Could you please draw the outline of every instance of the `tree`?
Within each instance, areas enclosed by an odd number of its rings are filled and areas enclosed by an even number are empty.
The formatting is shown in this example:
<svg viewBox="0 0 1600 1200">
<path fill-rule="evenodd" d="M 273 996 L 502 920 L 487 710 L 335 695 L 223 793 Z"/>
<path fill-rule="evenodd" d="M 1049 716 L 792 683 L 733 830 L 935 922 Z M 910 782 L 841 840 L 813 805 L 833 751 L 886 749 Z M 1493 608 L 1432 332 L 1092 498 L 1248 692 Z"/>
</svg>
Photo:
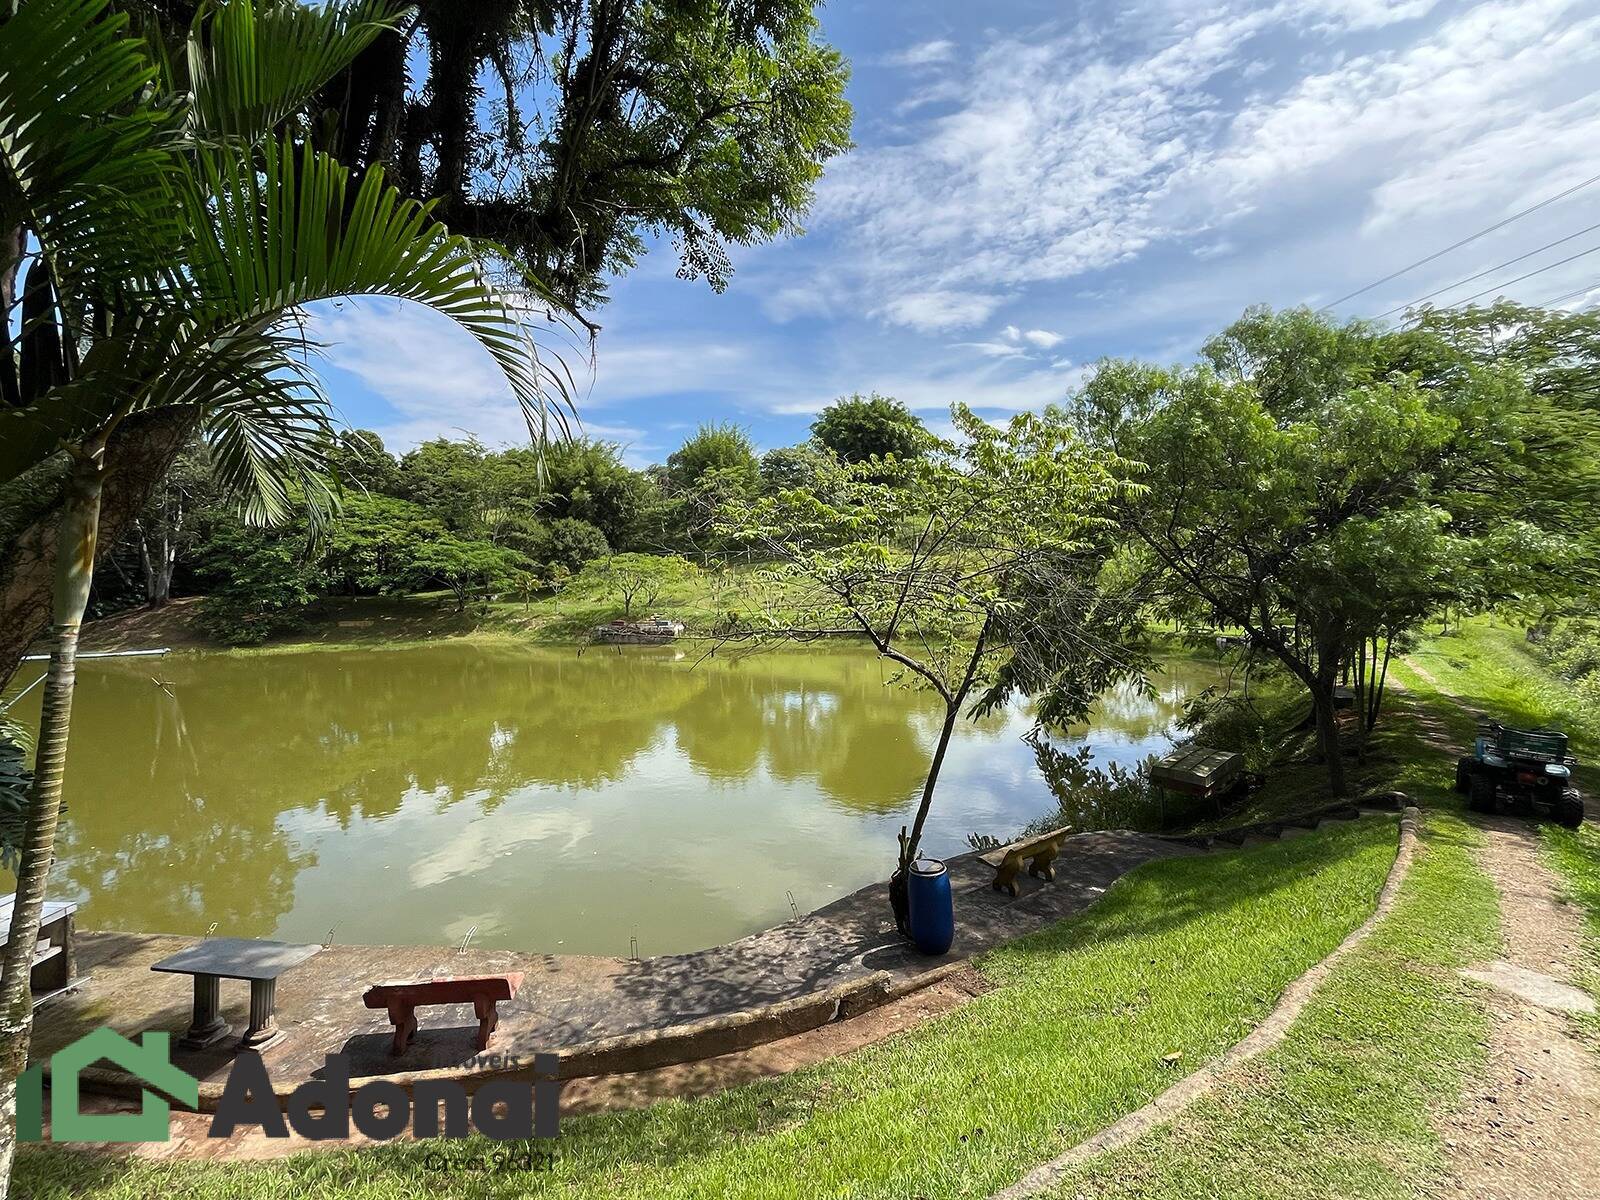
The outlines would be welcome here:
<svg viewBox="0 0 1600 1200">
<path fill-rule="evenodd" d="M 1056 727 L 1078 719 L 1112 680 L 1142 670 L 1140 658 L 1123 647 L 1138 623 L 1136 606 L 1103 584 L 1118 535 L 1109 513 L 1113 500 L 1134 491 L 1113 455 L 1082 443 L 1063 420 L 1022 413 L 1000 431 L 961 406 L 952 411 L 960 442 L 935 442 L 924 456 L 884 470 L 882 462 L 846 463 L 819 455 L 810 483 L 724 509 L 720 524 L 727 535 L 756 545 L 779 566 L 762 576 L 766 593 L 730 636 L 803 640 L 842 628 L 858 628 L 882 656 L 900 667 L 896 680 L 929 689 L 942 700 L 944 715 L 909 836 L 902 829 L 896 911 L 903 922 L 903 873 L 917 853 L 950 739 L 961 715 L 987 713 L 1016 694 L 1041 695 L 1040 720 Z"/>
<path fill-rule="evenodd" d="M 658 489 L 652 480 L 622 463 L 619 448 L 611 443 L 577 438 L 552 446 L 545 456 L 545 489 L 543 511 L 553 519 L 567 518 L 583 521 L 599 529 L 610 546 L 620 549 L 637 548 L 650 507 L 659 501 Z M 528 451 L 506 451 L 506 457 L 527 457 Z"/>
<path fill-rule="evenodd" d="M 1483 364 L 1429 340 L 1430 370 L 1418 370 L 1423 346 L 1359 322 L 1340 325 L 1302 309 L 1280 313 L 1256 308 L 1206 345 L 1200 366 L 1166 369 L 1125 362 L 1104 362 L 1074 398 L 1082 429 L 1104 449 L 1146 465 L 1146 489 L 1125 499 L 1118 517 L 1149 554 L 1153 585 L 1179 604 L 1198 603 L 1211 618 L 1245 630 L 1253 648 L 1278 660 L 1307 688 L 1332 792 L 1343 795 L 1345 778 L 1334 689 L 1352 669 L 1374 721 L 1390 645 L 1426 614 L 1472 590 L 1483 596 L 1509 596 L 1561 561 L 1569 530 L 1538 518 L 1520 431 L 1528 424 L 1527 386 L 1514 368 Z"/>
<path fill-rule="evenodd" d="M 754 491 L 759 482 L 760 467 L 749 437 L 743 429 L 732 423 L 705 423 L 669 457 L 667 464 L 667 478 L 670 488 L 677 493 L 691 490 L 710 471 L 725 471 L 724 479 L 733 481 L 745 491 Z"/>
<path fill-rule="evenodd" d="M 401 458 L 399 466 L 399 489 L 402 496 L 442 520 L 451 530 L 471 536 L 483 536 L 489 524 L 489 514 L 501 506 L 504 498 L 497 490 L 488 464 L 489 452 L 475 436 L 459 441 L 441 437 L 420 444 Z"/>
<path fill-rule="evenodd" d="M 328 590 L 352 595 L 390 592 L 404 585 L 413 576 L 413 561 L 418 547 L 447 536 L 446 526 L 420 506 L 388 495 L 372 493 L 347 499 L 339 515 L 329 523 L 321 540 L 322 552 L 318 564 Z"/>
<path fill-rule="evenodd" d="M 641 256 L 649 235 L 666 235 L 676 243 L 683 278 L 704 277 L 720 291 L 731 271 L 725 247 L 764 242 L 795 229 L 825 162 L 848 147 L 850 110 L 842 95 L 848 71 L 836 51 L 819 42 L 810 0 L 658 5 L 642 0 L 551 0 L 464 4 L 456 0 L 421 0 L 415 19 L 375 44 L 324 90 L 316 107 L 329 111 L 327 149 L 357 169 L 386 166 L 409 196 L 440 196 L 442 216 L 456 229 L 503 245 L 517 274 L 552 284 L 572 304 L 599 302 L 607 275 L 624 271 Z M 480 84 L 487 74 L 495 83 L 491 97 Z"/>
<path fill-rule="evenodd" d="M 636 553 L 623 553 L 597 559 L 585 566 L 579 577 L 579 582 L 592 590 L 620 598 L 624 606 L 624 619 L 631 619 L 635 602 L 647 607 L 653 607 L 661 595 L 668 588 L 691 581 L 697 573 L 693 565 L 679 555 L 660 556 Z"/>
<path fill-rule="evenodd" d="M 54 518 L 28 522 L 19 544 L 30 555 L 48 555 L 53 567 L 51 650 L 11 928 L 0 973 L 0 1016 L 5 1052 L 0 1112 L 13 1115 L 15 1081 L 26 1062 L 32 1019 L 29 977 L 59 816 L 79 632 L 88 596 L 114 447 L 138 443 L 118 434 L 160 414 L 175 416 L 166 433 L 201 427 L 207 434 L 219 481 L 255 523 L 282 520 L 301 496 L 312 506 L 329 498 L 322 474 L 331 429 L 299 334 L 306 304 L 349 294 L 383 294 L 423 303 L 452 318 L 490 352 L 535 425 L 548 410 L 530 340 L 512 308 L 487 284 L 477 248 L 433 222 L 426 207 L 403 200 L 375 170 L 355 184 L 336 162 L 274 129 L 372 41 L 393 17 L 385 3 L 273 4 L 259 13 L 245 0 L 221 0 L 198 15 L 184 54 L 158 54 L 101 0 L 31 0 L 9 10 L 0 35 L 0 230 L 26 230 L 0 254 L 5 329 L 12 323 L 13 282 L 23 273 L 19 337 L 0 357 L 0 395 L 8 434 L 0 446 L 0 487 L 65 489 Z M 8 1180 L 15 1126 L 8 1122 L 0 1150 L 0 1180 Z M 152 474 L 159 480 L 179 440 Z"/>
<path fill-rule="evenodd" d="M 913 458 L 924 452 L 930 444 L 930 435 L 921 421 L 903 402 L 874 393 L 867 396 L 858 393 L 838 399 L 824 409 L 810 429 L 818 442 L 848 462 L 864 462 L 871 458 Z"/>
<path fill-rule="evenodd" d="M 401 480 L 398 461 L 386 449 L 380 436 L 369 430 L 339 430 L 335 444 L 326 455 L 330 472 L 343 487 L 365 493 L 395 496 L 400 494 Z"/>
<path fill-rule="evenodd" d="M 762 489 L 767 492 L 777 492 L 785 489 L 805 486 L 815 476 L 819 451 L 814 445 L 803 444 L 795 446 L 775 448 L 762 455 L 760 462 L 760 476 Z"/>
<path fill-rule="evenodd" d="M 584 521 L 571 518 L 559 518 L 550 524 L 550 543 L 547 562 L 553 565 L 559 564 L 570 574 L 580 571 L 586 563 L 609 554 L 611 549 L 603 533 L 595 527 Z"/>
<path fill-rule="evenodd" d="M 485 541 L 468 540 L 447 533 L 413 548 L 409 566 L 412 584 L 420 588 L 436 583 L 448 589 L 454 597 L 457 613 L 464 613 L 473 592 L 511 586 L 531 565 L 521 554 Z"/>
<path fill-rule="evenodd" d="M 256 645 L 277 634 L 300 627 L 314 598 L 314 570 L 304 538 L 294 539 L 264 530 L 235 525 L 211 541 L 207 555 L 209 572 L 220 581 L 202 602 L 198 623 L 209 636 L 232 645 Z"/>
</svg>

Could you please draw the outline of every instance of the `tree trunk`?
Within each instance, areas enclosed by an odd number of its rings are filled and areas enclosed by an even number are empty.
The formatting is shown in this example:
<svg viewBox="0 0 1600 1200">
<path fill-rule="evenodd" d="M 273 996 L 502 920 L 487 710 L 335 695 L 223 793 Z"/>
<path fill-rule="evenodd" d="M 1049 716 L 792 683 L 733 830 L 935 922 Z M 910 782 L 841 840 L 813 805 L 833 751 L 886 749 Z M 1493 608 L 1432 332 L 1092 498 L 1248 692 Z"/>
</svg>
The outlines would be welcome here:
<svg viewBox="0 0 1600 1200">
<path fill-rule="evenodd" d="M 1347 791 L 1339 727 L 1334 702 L 1333 676 L 1319 678 L 1311 690 L 1319 747 L 1324 756 L 1327 767 L 1330 791 L 1335 798 L 1343 798 Z"/>
<path fill-rule="evenodd" d="M 920 803 L 909 838 L 902 853 L 901 869 L 908 869 L 910 862 L 915 859 L 936 786 L 959 713 L 962 700 L 959 696 L 956 701 L 949 703 L 936 748 L 924 786 Z"/>
<path fill-rule="evenodd" d="M 8 1190 L 16 1142 L 15 1113 L 15 1080 L 26 1066 L 32 1027 L 31 967 L 39 931 L 60 811 L 74 687 L 77 644 L 93 573 L 103 479 L 101 456 L 75 462 L 59 521 L 54 571 L 53 642 L 42 705 L 33 784 L 30 794 L 11 925 L 0 971 L 0 1038 L 3 1042 L 5 1092 L 0 1094 L 0 1200 Z"/>
</svg>

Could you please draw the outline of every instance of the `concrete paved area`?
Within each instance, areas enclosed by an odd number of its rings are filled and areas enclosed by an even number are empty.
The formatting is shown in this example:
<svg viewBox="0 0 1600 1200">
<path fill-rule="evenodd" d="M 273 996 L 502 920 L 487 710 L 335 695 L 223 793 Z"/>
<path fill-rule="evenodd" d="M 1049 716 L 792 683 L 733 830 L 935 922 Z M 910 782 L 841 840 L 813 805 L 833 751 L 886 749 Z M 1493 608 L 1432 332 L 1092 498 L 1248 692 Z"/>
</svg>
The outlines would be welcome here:
<svg viewBox="0 0 1600 1200">
<path fill-rule="evenodd" d="M 333 946 L 282 977 L 278 985 L 278 1020 L 289 1036 L 263 1056 L 280 1092 L 320 1072 L 326 1054 L 348 1054 L 354 1078 L 443 1069 L 469 1075 L 484 1068 L 472 1040 L 477 1026 L 469 1005 L 419 1009 L 420 1031 L 406 1054 L 391 1058 L 386 1014 L 362 1008 L 361 995 L 373 982 L 521 970 L 526 978 L 517 998 L 501 1006 L 501 1025 L 489 1052 L 530 1064 L 535 1052 L 571 1053 L 598 1040 L 750 1013 L 885 973 L 894 982 L 913 987 L 918 978 L 1083 910 L 1125 872 L 1152 859 L 1199 852 L 1195 848 L 1124 830 L 1076 835 L 1063 845 L 1053 884 L 1024 877 L 1017 899 L 991 891 L 992 871 L 969 854 L 949 861 L 958 917 L 955 944 L 946 958 L 927 959 L 893 932 L 885 884 L 869 886 L 822 909 L 737 941 L 695 953 L 630 960 L 422 946 L 406 947 Z M 198 940 L 167 935 L 104 932 L 79 935 L 79 972 L 93 978 L 80 992 L 56 1000 L 40 1011 L 34 1043 L 36 1061 L 101 1024 L 130 1036 L 146 1030 L 169 1030 L 176 1041 L 189 1024 L 193 989 L 188 978 L 152 973 L 150 964 Z M 232 1039 L 204 1051 L 174 1050 L 174 1063 L 215 1088 L 224 1080 L 237 1043 Z M 242 1032 L 248 1013 L 248 987 L 223 981 L 222 1013 Z"/>
</svg>

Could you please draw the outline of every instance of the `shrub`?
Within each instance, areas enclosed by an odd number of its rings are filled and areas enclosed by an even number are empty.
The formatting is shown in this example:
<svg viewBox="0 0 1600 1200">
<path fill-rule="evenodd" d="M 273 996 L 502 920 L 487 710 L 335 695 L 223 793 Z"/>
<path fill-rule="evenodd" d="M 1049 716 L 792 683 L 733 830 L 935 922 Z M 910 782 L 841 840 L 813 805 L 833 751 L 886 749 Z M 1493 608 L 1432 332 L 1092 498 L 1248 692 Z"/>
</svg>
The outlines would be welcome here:
<svg viewBox="0 0 1600 1200">
<path fill-rule="evenodd" d="M 586 563 L 607 556 L 611 549 L 603 532 L 594 525 L 576 518 L 559 518 L 550 523 L 550 546 L 546 562 L 563 566 L 571 573 L 578 573 Z"/>
<path fill-rule="evenodd" d="M 275 634 L 301 627 L 307 609 L 315 597 L 312 587 L 312 572 L 296 542 L 254 529 L 224 530 L 213 543 L 207 562 L 208 573 L 222 580 L 203 603 L 197 622 L 207 635 L 231 645 L 257 645 Z"/>
</svg>

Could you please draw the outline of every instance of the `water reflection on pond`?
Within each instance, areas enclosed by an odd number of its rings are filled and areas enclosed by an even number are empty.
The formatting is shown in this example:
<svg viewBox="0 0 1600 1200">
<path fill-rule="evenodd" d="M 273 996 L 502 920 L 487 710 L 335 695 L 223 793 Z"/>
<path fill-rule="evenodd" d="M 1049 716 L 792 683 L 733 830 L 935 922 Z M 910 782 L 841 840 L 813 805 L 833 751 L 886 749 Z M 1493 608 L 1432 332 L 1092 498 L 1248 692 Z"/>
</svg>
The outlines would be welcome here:
<svg viewBox="0 0 1600 1200">
<path fill-rule="evenodd" d="M 734 938 L 790 916 L 788 892 L 803 912 L 883 876 L 892 865 L 895 831 L 912 812 L 940 715 L 931 696 L 883 686 L 887 668 L 861 650 L 829 649 L 702 661 L 678 649 L 593 652 L 447 645 L 409 649 L 85 662 L 80 669 L 59 864 L 52 891 L 83 899 L 85 927 L 228 934 L 346 942 L 427 943 L 460 941 L 475 926 L 474 944 L 571 953 L 627 954 L 632 936 L 645 954 L 687 950 Z M 1022 736 L 1032 722 L 1022 708 L 959 727 L 927 833 L 930 853 L 957 854 L 973 830 L 1004 837 L 1055 807 Z M 1208 667 L 1176 662 L 1158 679 L 1154 698 L 1125 687 L 1105 697 L 1091 727 L 1073 735 L 1094 745 L 1097 761 L 1135 762 L 1165 747 L 1181 700 L 1213 680 Z M 36 720 L 33 695 L 14 714 Z"/>
</svg>

